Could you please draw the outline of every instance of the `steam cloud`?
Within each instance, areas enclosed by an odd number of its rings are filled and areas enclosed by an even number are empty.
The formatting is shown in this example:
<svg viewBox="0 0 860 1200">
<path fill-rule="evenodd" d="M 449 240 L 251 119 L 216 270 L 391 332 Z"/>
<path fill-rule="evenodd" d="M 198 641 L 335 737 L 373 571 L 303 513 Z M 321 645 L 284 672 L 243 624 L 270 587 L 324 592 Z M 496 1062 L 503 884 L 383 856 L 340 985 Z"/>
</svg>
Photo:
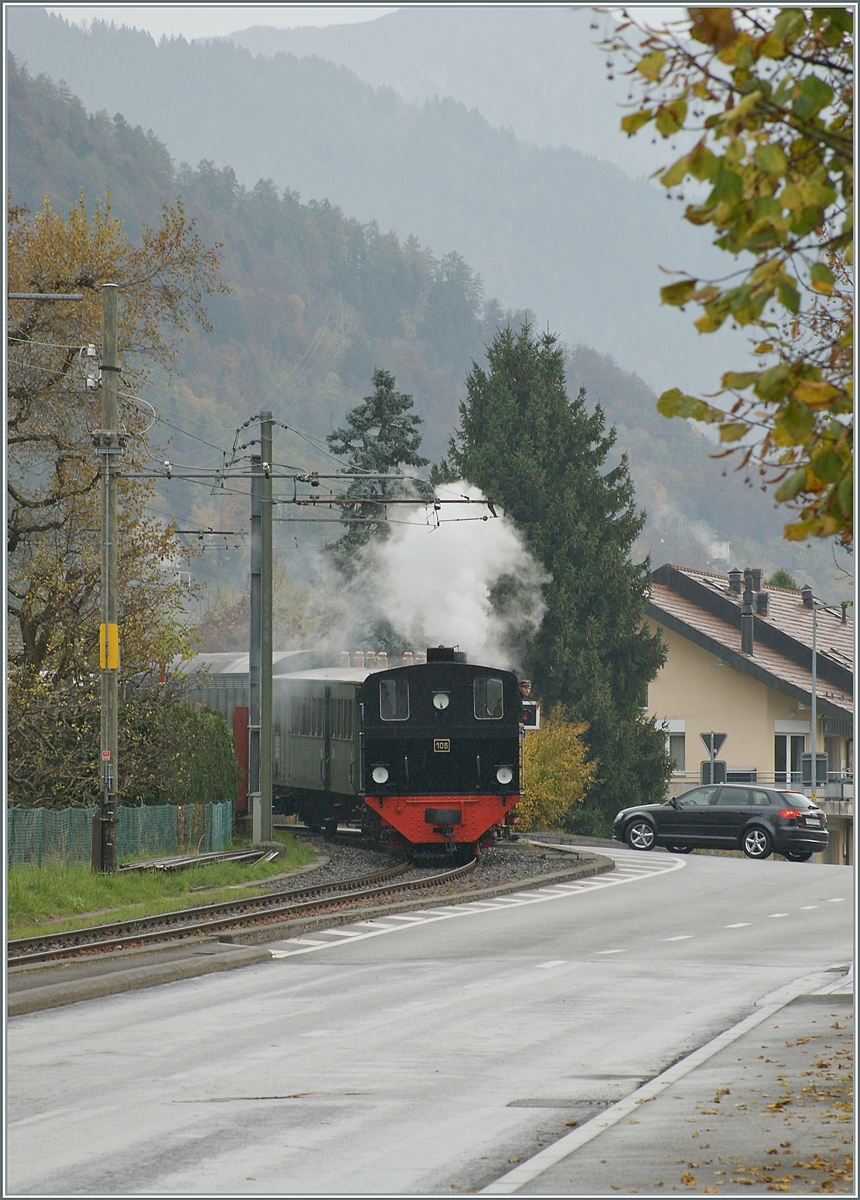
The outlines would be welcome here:
<svg viewBox="0 0 860 1200">
<path fill-rule="evenodd" d="M 517 668 L 522 641 L 538 629 L 546 608 L 540 588 L 551 578 L 527 550 L 519 533 L 499 509 L 494 519 L 483 505 L 464 505 L 444 505 L 439 513 L 440 525 L 420 524 L 419 509 L 402 520 L 409 523 L 391 525 L 391 537 L 369 549 L 359 577 L 342 598 L 342 619 L 337 622 L 342 648 L 375 649 L 370 631 L 384 623 L 407 648 L 418 651 L 434 645 L 460 646 L 472 663 Z M 481 493 L 467 483 L 456 483 L 438 491 L 445 499 L 461 496 L 479 500 Z"/>
</svg>

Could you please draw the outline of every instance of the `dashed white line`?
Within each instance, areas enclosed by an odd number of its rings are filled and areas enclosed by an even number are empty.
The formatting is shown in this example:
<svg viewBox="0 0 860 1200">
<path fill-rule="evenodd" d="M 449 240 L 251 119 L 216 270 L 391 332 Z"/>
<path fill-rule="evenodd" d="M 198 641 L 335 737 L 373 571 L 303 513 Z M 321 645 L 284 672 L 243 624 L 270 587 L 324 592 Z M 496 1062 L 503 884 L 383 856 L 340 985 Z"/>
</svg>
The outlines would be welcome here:
<svg viewBox="0 0 860 1200">
<path fill-rule="evenodd" d="M 783 918 L 788 916 L 790 914 L 779 912 L 778 913 L 770 914 L 769 919 Z"/>
<path fill-rule="evenodd" d="M 280 959 L 378 936 L 413 926 L 468 916 L 477 916 L 522 905 L 557 901 L 595 890 L 636 882 L 651 875 L 668 873 L 685 868 L 684 860 L 667 856 L 649 863 L 637 862 L 634 870 L 614 870 L 599 876 L 564 884 L 510 894 L 487 901 L 465 899 L 431 909 L 415 910 L 405 914 L 389 914 L 373 920 L 353 921 L 345 928 L 320 931 L 323 935 L 331 935 L 324 940 L 300 937 L 290 938 L 270 949 L 271 958 Z M 616 860 L 623 867 L 630 856 L 621 851 Z"/>
<path fill-rule="evenodd" d="M 665 942 L 674 942 L 682 940 L 687 940 L 693 937 L 695 935 L 677 935 L 672 937 L 661 939 Z"/>
<path fill-rule="evenodd" d="M 725 928 L 729 929 L 736 928 L 747 927 L 751 924 L 747 922 L 740 922 L 732 924 L 726 925 Z"/>
<path fill-rule="evenodd" d="M 602 951 L 596 953 L 600 955 L 610 955 L 622 953 L 626 952 L 626 949 L 610 949 Z"/>
<path fill-rule="evenodd" d="M 564 965 L 565 965 L 568 960 L 551 960 L 543 963 L 536 964 L 536 969 L 549 969 Z"/>
<path fill-rule="evenodd" d="M 801 911 L 806 910 L 810 910 L 819 908 L 818 907 L 818 905 L 808 905 L 804 906 L 801 906 Z"/>
</svg>

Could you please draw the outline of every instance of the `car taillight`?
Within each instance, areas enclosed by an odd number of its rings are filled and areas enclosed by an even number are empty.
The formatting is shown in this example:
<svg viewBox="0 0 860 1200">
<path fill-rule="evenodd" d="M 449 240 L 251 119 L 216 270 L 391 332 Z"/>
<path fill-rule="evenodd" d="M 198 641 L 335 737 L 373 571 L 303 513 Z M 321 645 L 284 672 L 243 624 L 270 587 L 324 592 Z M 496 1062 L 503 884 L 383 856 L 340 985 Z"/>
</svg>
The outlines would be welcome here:
<svg viewBox="0 0 860 1200">
<path fill-rule="evenodd" d="M 779 816 L 785 818 L 797 818 L 802 815 L 800 810 L 794 809 L 785 809 L 779 811 Z"/>
</svg>

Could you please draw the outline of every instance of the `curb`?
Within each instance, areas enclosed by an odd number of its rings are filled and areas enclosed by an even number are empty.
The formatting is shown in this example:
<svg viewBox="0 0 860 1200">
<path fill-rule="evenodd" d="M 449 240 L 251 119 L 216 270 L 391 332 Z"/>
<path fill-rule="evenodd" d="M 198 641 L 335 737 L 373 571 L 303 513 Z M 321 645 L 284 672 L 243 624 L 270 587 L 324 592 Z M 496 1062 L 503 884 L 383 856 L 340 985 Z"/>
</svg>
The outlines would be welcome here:
<svg viewBox="0 0 860 1200">
<path fill-rule="evenodd" d="M 219 971 L 234 969 L 272 960 L 269 951 L 247 947 L 237 947 L 213 952 L 213 943 L 202 943 L 198 939 L 190 949 L 190 955 L 175 960 L 124 969 L 111 970 L 112 962 L 94 964 L 109 968 L 103 973 L 81 978 L 36 986 L 9 993 L 7 997 L 7 1015 L 11 1017 L 101 997 L 187 979 Z"/>
<path fill-rule="evenodd" d="M 453 896 L 412 897 L 392 904 L 356 907 L 325 916 L 299 918 L 273 923 L 260 928 L 209 938 L 187 938 L 140 950 L 115 952 L 93 957 L 89 962 L 79 959 L 54 967 L 36 967 L 10 972 L 7 977 L 7 1015 L 11 1017 L 208 974 L 273 961 L 264 943 L 352 923 L 359 916 L 366 919 L 400 911 L 468 903 L 512 892 L 529 890 L 604 873 L 615 868 L 615 861 L 602 855 L 590 854 L 587 862 L 547 875 L 520 880 Z M 32 978 L 35 973 L 75 970 L 77 977 L 11 991 L 14 982 Z M 123 967 L 118 964 L 150 954 L 162 956 L 160 961 L 138 966 Z M 92 974 L 77 974 L 89 968 Z"/>
</svg>

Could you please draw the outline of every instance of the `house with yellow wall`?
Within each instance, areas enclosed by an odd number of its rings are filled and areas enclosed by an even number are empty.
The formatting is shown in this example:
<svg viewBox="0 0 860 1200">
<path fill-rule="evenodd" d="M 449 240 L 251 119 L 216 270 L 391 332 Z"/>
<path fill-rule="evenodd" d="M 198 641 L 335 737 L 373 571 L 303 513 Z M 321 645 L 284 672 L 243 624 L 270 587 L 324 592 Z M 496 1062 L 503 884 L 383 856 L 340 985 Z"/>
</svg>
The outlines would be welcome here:
<svg viewBox="0 0 860 1200">
<path fill-rule="evenodd" d="M 800 591 L 763 586 L 761 570 L 734 570 L 725 575 L 667 564 L 654 571 L 645 615 L 651 628 L 659 631 L 667 647 L 667 661 L 648 689 L 648 712 L 665 734 L 674 766 L 669 795 L 677 795 L 707 779 L 713 769 L 715 780 L 783 785 L 813 795 L 827 815 L 830 845 L 824 860 L 843 864 L 853 861 L 853 622 L 848 614 L 849 605 L 824 606 L 808 587 Z M 812 757 L 813 638 L 815 642 L 815 750 L 819 757 L 815 774 Z M 710 733 L 725 736 L 714 756 L 710 752 Z"/>
</svg>

